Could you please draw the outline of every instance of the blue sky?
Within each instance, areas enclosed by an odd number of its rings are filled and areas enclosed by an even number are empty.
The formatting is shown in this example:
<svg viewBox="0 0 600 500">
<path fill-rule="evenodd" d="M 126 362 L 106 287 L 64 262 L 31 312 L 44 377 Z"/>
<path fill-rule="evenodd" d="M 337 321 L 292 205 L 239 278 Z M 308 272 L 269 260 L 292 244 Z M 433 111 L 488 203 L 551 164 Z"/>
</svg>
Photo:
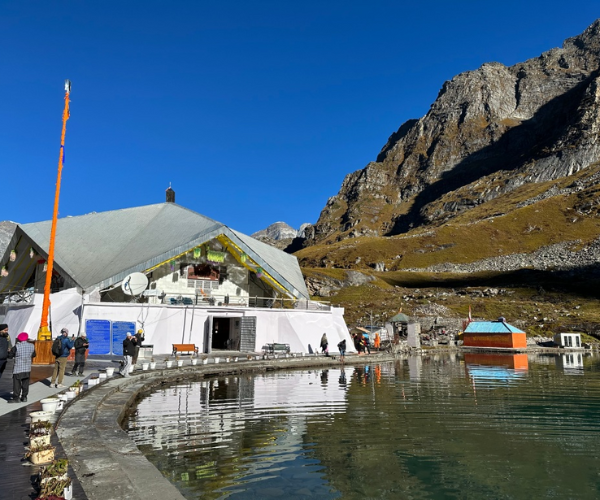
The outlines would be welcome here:
<svg viewBox="0 0 600 500">
<path fill-rule="evenodd" d="M 170 182 L 175 190 L 178 203 L 249 234 L 281 219 L 293 226 L 316 221 L 328 198 L 338 192 L 345 175 L 373 161 L 391 133 L 408 119 L 422 117 L 427 111 L 445 80 L 492 60 L 511 65 L 561 45 L 564 39 L 581 33 L 599 15 L 593 2 L 516 1 L 492 2 L 471 1 L 437 2 L 305 0 L 301 2 L 261 1 L 76 1 L 0 1 L 0 66 L 2 98 L 0 132 L 2 187 L 0 219 L 25 223 L 51 219 L 59 149 L 65 77 L 73 81 L 59 212 L 62 217 L 162 202 Z"/>
</svg>

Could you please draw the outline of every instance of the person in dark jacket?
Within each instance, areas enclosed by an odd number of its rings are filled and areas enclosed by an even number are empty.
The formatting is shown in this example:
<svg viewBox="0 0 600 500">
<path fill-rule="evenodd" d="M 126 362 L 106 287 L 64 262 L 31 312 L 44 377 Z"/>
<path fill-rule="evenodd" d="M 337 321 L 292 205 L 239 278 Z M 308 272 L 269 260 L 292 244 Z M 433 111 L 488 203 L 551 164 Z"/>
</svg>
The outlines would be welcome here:
<svg viewBox="0 0 600 500">
<path fill-rule="evenodd" d="M 8 334 L 8 324 L 0 324 L 0 377 L 1 377 L 6 367 L 7 361 L 11 347 L 10 342 L 10 338 Z"/>
<path fill-rule="evenodd" d="M 339 342 L 337 346 L 340 354 L 340 361 L 343 362 L 344 362 L 345 358 L 345 354 L 347 346 L 346 344 L 346 340 L 345 339 L 340 342 Z"/>
<path fill-rule="evenodd" d="M 328 349 L 328 341 L 326 333 L 323 333 L 320 343 L 320 346 L 322 350 L 322 354 L 323 353 L 327 356 L 329 356 Z"/>
<path fill-rule="evenodd" d="M 82 332 L 79 337 L 75 340 L 74 344 L 75 352 L 75 360 L 72 371 L 69 375 L 76 375 L 83 376 L 83 374 L 85 363 L 85 355 L 86 351 L 89 347 L 89 342 L 86 336 L 86 332 Z"/>
<path fill-rule="evenodd" d="M 69 332 L 67 328 L 63 328 L 61 331 L 62 352 L 60 356 L 55 358 L 55 364 L 50 384 L 55 386 L 55 388 L 61 388 L 65 386 L 62 383 L 64 378 L 67 361 L 70 351 L 74 346 L 74 339 L 68 337 Z"/>
<path fill-rule="evenodd" d="M 135 353 L 135 345 L 133 340 L 133 336 L 131 332 L 127 332 L 125 340 L 123 342 L 123 347 L 124 363 L 120 373 L 124 377 L 130 377 L 129 371 L 131 365 L 132 367 L 132 360 Z"/>
<path fill-rule="evenodd" d="M 139 329 L 135 335 L 132 339 L 134 342 L 135 349 L 135 353 L 132 360 L 132 365 L 136 365 L 139 354 L 140 348 L 142 346 L 142 342 L 145 340 L 144 331 L 143 329 Z"/>
<path fill-rule="evenodd" d="M 34 344 L 29 342 L 27 333 L 23 332 L 18 335 L 16 344 L 10 351 L 9 357 L 14 358 L 13 375 L 13 398 L 7 402 L 11 403 L 26 402 L 29 390 L 30 376 L 32 360 L 36 355 Z"/>
</svg>

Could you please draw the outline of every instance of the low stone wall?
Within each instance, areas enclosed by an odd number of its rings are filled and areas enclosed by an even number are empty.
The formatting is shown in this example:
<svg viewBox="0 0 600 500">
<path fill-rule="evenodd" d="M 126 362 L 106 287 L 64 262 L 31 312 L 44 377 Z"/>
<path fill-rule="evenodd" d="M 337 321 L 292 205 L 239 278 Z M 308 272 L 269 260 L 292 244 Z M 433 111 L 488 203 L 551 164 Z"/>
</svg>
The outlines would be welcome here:
<svg viewBox="0 0 600 500">
<path fill-rule="evenodd" d="M 112 378 L 85 391 L 68 405 L 61 415 L 57 425 L 56 433 L 73 469 L 89 500 L 148 500 L 155 499 L 184 500 L 183 496 L 144 456 L 120 425 L 125 417 L 125 413 L 141 392 L 166 382 L 172 382 L 185 378 L 200 379 L 208 375 L 223 375 L 244 372 L 339 366 L 341 361 L 336 357 L 314 356 L 316 357 L 289 358 L 255 361 L 243 361 L 227 364 L 214 364 L 145 371 L 127 378 Z M 347 358 L 346 365 L 389 361 L 395 359 L 393 355 L 385 353 L 368 356 L 352 356 Z"/>
</svg>

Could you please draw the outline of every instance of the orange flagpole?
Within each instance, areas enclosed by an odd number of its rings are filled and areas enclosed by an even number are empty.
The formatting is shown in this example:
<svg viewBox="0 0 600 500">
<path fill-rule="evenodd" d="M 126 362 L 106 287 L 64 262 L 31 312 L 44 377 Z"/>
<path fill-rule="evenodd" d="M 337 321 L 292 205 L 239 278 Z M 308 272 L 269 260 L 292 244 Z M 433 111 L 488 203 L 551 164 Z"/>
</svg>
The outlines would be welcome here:
<svg viewBox="0 0 600 500">
<path fill-rule="evenodd" d="M 53 267 L 56 229 L 58 213 L 59 197 L 64 155 L 64 146 L 66 130 L 66 123 L 69 118 L 69 99 L 71 88 L 71 82 L 65 79 L 65 104 L 63 114 L 63 121 L 61 139 L 61 144 L 59 154 L 58 170 L 55 195 L 54 206 L 49 245 L 45 286 L 40 327 L 38 333 L 38 340 L 51 340 L 52 334 L 48 326 L 48 319 L 50 303 L 50 296 Z"/>
</svg>

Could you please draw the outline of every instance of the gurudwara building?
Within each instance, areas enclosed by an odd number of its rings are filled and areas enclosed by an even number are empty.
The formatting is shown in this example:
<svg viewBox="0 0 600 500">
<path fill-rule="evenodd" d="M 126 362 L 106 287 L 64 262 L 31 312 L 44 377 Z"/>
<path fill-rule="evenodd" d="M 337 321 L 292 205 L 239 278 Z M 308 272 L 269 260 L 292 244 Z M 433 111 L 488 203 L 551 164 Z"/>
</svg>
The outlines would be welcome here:
<svg viewBox="0 0 600 500">
<path fill-rule="evenodd" d="M 50 321 L 55 335 L 65 326 L 72 332 L 85 331 L 90 339 L 90 354 L 119 354 L 126 331 L 145 330 L 146 344 L 152 344 L 155 353 L 169 353 L 174 343 L 193 343 L 205 354 L 215 349 L 258 351 L 266 343 L 289 343 L 291 351 L 306 352 L 317 348 L 322 334 L 327 333 L 332 347 L 344 338 L 352 345 L 343 316 L 343 309 L 331 307 L 326 303 L 311 301 L 296 257 L 232 229 L 221 223 L 176 204 L 171 190 L 171 202 L 58 219 L 51 293 Z M 0 321 L 8 324 L 12 335 L 22 331 L 35 335 L 39 328 L 51 225 L 50 221 L 28 224 L 0 223 Z M 141 273 L 147 277 L 148 287 L 137 296 L 128 294 L 124 285 L 133 273 Z"/>
</svg>

